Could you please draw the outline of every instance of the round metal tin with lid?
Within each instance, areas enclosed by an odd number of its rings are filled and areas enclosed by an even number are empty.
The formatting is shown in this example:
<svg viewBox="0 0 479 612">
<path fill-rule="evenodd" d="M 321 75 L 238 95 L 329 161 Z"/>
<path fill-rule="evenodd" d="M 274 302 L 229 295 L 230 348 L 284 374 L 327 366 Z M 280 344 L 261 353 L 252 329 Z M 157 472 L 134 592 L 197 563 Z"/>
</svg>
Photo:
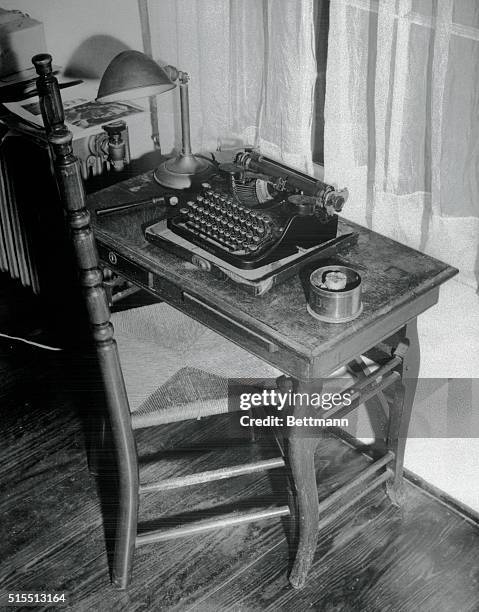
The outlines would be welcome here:
<svg viewBox="0 0 479 612">
<path fill-rule="evenodd" d="M 332 323 L 343 323 L 353 320 L 362 313 L 361 288 L 362 278 L 352 267 L 331 264 L 317 269 L 311 273 L 309 281 L 309 295 L 307 309 L 312 316 L 322 321 Z"/>
</svg>

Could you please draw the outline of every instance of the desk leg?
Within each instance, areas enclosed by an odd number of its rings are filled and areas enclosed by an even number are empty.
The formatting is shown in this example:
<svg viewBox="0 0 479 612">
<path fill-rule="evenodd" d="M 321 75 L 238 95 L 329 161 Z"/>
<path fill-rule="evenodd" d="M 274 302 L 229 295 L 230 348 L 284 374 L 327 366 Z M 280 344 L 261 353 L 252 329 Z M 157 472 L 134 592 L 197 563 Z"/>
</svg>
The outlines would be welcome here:
<svg viewBox="0 0 479 612">
<path fill-rule="evenodd" d="M 294 563 L 289 578 L 290 583 L 296 588 L 301 588 L 304 584 L 312 563 L 317 544 L 319 525 L 319 507 L 314 458 L 314 453 L 319 441 L 318 439 L 306 437 L 300 433 L 302 428 L 298 427 L 291 430 L 288 442 L 288 457 L 291 471 L 297 495 L 297 507 L 299 522 L 298 529 L 299 533 L 298 546 Z M 298 381 L 294 386 L 294 391 L 298 393 L 309 393 L 318 392 L 317 383 L 303 383 Z M 293 413 L 295 417 L 311 416 L 310 407 L 296 404 Z"/>
<path fill-rule="evenodd" d="M 409 346 L 404 356 L 402 365 L 399 369 L 401 375 L 401 379 L 396 386 L 394 398 L 394 404 L 391 408 L 387 440 L 387 450 L 391 450 L 395 456 L 392 466 L 394 473 L 394 480 L 387 485 L 387 492 L 392 502 L 399 506 L 403 498 L 403 463 L 409 425 L 418 379 L 420 360 L 419 340 L 417 330 L 417 319 L 414 319 L 401 330 L 401 340 L 409 340 Z"/>
</svg>

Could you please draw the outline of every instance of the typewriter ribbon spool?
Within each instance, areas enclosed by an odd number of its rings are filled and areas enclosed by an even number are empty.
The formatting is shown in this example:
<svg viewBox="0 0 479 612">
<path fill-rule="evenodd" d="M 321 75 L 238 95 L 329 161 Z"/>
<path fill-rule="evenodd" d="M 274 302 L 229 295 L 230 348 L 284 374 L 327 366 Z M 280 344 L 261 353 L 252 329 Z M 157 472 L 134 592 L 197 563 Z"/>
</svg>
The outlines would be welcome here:
<svg viewBox="0 0 479 612">
<path fill-rule="evenodd" d="M 362 311 L 361 292 L 361 276 L 352 268 L 341 265 L 328 265 L 317 269 L 312 272 L 309 279 L 309 293 L 307 309 L 312 316 L 323 322 L 336 323 L 344 323 L 352 320 L 359 316 Z M 342 278 L 345 282 L 341 283 Z"/>
</svg>

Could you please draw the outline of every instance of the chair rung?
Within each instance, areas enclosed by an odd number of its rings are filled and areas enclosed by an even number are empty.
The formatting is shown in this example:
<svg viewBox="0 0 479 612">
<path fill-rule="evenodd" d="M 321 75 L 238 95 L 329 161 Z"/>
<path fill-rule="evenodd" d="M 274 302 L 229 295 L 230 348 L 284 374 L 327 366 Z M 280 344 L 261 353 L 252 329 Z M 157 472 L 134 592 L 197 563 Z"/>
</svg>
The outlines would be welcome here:
<svg viewBox="0 0 479 612">
<path fill-rule="evenodd" d="M 285 516 L 290 515 L 290 510 L 288 506 L 276 506 L 257 510 L 231 513 L 212 519 L 203 519 L 184 525 L 179 525 L 174 527 L 147 532 L 137 535 L 135 545 L 139 546 L 206 532 L 215 529 L 228 527 L 242 524 L 258 520 L 263 520 L 269 518 Z"/>
<path fill-rule="evenodd" d="M 385 455 L 378 460 L 374 462 L 367 468 L 361 472 L 353 479 L 335 491 L 319 504 L 319 512 L 321 513 L 343 497 L 347 493 L 366 480 L 376 472 L 389 463 L 394 459 L 394 453 L 388 451 Z"/>
<path fill-rule="evenodd" d="M 282 457 L 254 462 L 244 465 L 236 465 L 173 478 L 171 478 L 156 482 L 141 484 L 139 490 L 140 494 L 161 491 L 215 481 L 276 468 L 284 467 L 284 461 Z"/>
</svg>

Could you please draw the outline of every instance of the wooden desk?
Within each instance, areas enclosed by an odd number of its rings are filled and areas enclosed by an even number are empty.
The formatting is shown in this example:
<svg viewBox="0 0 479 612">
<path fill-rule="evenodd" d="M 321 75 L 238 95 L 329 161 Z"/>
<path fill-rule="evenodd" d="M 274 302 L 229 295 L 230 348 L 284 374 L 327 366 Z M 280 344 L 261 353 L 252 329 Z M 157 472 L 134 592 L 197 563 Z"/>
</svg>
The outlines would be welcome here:
<svg viewBox="0 0 479 612">
<path fill-rule="evenodd" d="M 113 186 L 89 197 L 88 202 L 100 257 L 104 264 L 171 305 L 206 325 L 282 371 L 290 378 L 294 389 L 299 392 L 318 391 L 320 379 L 374 349 L 382 355 L 386 369 L 382 381 L 391 375 L 390 383 L 394 392 L 394 406 L 391 410 L 385 457 L 371 465 L 369 477 L 381 469 L 381 475 L 357 494 L 352 495 L 355 486 L 365 481 L 365 476 L 346 486 L 332 501 L 346 494 L 349 506 L 374 487 L 386 482 L 390 498 L 397 504 L 400 499 L 404 451 L 419 366 L 419 350 L 416 326 L 416 317 L 437 302 L 441 284 L 456 274 L 455 268 L 350 222 L 340 221 L 340 233 L 355 231 L 359 233 L 358 243 L 342 253 L 341 258 L 359 270 L 363 280 L 363 312 L 356 320 L 343 324 L 321 323 L 307 313 L 304 285 L 299 277 L 292 278 L 262 297 L 251 297 L 229 281 L 221 281 L 182 260 L 147 243 L 143 236 L 143 228 L 165 216 L 167 209 L 153 206 L 96 219 L 94 212 L 97 208 L 158 195 L 161 190 L 148 173 Z M 299 545 L 290 580 L 295 587 L 303 585 L 314 555 L 319 527 L 330 520 L 332 516 L 320 518 L 331 504 L 327 499 L 318 505 L 314 463 L 314 450 L 319 438 L 306 438 L 293 428 L 289 436 L 287 454 L 297 494 L 299 525 Z M 357 404 L 373 391 L 384 402 L 381 386 L 373 377 L 362 390 Z M 294 414 L 299 417 L 314 414 L 311 407 L 297 405 Z"/>
</svg>

